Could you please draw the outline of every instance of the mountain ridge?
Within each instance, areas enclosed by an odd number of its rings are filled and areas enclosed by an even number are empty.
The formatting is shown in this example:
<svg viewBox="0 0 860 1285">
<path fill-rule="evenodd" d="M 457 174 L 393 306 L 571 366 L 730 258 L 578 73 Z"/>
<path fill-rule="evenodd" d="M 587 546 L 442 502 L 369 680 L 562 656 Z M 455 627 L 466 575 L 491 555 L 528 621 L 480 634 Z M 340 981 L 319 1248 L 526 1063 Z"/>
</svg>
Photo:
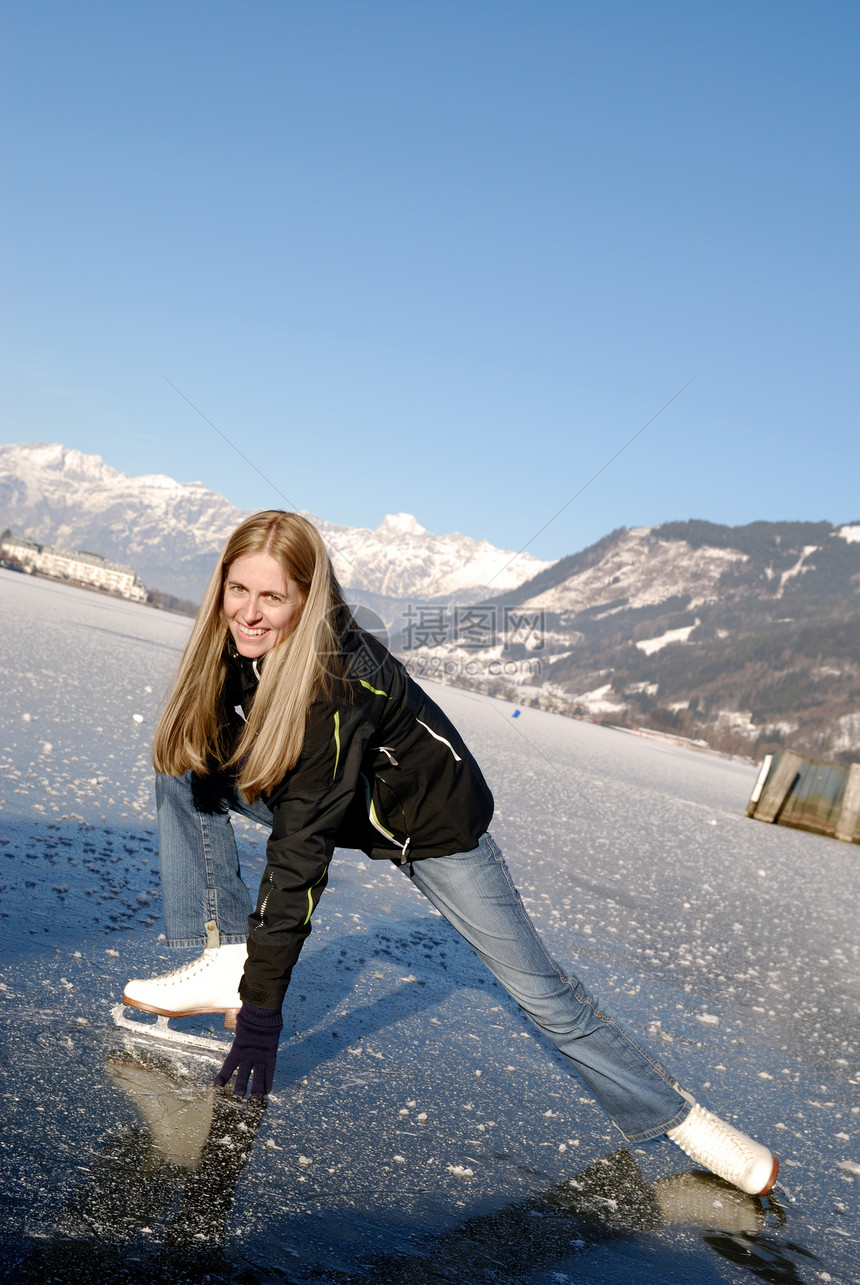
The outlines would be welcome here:
<svg viewBox="0 0 860 1285">
<path fill-rule="evenodd" d="M 386 622 L 393 649 L 403 655 L 417 677 L 438 678 L 544 708 L 628 727 L 644 726 L 734 753 L 754 755 L 786 746 L 812 757 L 860 760 L 860 522 L 758 522 L 732 527 L 697 519 L 675 520 L 656 527 L 620 527 L 586 548 L 550 564 L 511 554 L 460 534 L 432 535 L 412 514 L 388 514 L 375 530 L 349 528 L 315 518 L 351 602 L 370 606 Z M 246 514 L 199 483 L 182 484 L 162 474 L 128 478 L 97 457 L 52 444 L 0 448 L 0 522 L 44 543 L 91 549 L 136 568 L 148 586 L 197 599 L 226 536 Z"/>
<path fill-rule="evenodd" d="M 497 624 L 513 623 L 507 634 L 501 626 L 491 646 L 470 645 L 455 634 L 433 653 L 438 674 L 520 702 L 628 727 L 642 726 L 708 744 L 723 751 L 754 755 L 788 746 L 810 756 L 860 761 L 860 667 L 857 644 L 860 621 L 860 523 L 756 522 L 735 528 L 691 519 L 651 528 L 619 528 L 586 549 L 562 559 L 515 588 L 484 602 Z M 426 655 L 418 654 L 416 665 L 432 676 Z"/>
<path fill-rule="evenodd" d="M 133 566 L 147 587 L 184 598 L 199 599 L 226 537 L 248 514 L 199 482 L 181 483 L 161 473 L 129 477 L 95 456 L 56 444 L 0 445 L 0 523 L 35 540 L 72 550 L 86 547 L 113 561 Z M 438 536 L 427 531 L 412 514 L 388 514 L 376 530 L 351 528 L 305 514 L 317 526 L 330 549 L 336 572 L 352 599 L 364 601 L 384 616 L 393 602 L 409 596 L 434 601 L 483 591 L 491 578 L 507 589 L 549 565 L 527 554 L 517 555 L 456 532 Z"/>
</svg>

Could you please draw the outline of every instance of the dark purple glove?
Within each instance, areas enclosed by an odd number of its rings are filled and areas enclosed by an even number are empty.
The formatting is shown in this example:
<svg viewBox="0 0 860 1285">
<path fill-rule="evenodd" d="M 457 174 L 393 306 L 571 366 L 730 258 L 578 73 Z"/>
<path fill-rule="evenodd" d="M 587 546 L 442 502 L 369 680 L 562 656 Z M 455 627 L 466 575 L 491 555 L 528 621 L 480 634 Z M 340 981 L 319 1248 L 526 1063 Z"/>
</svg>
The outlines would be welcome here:
<svg viewBox="0 0 860 1285">
<path fill-rule="evenodd" d="M 237 1070 L 234 1095 L 241 1098 L 245 1096 L 249 1078 L 253 1072 L 251 1097 L 262 1097 L 271 1091 L 281 1030 L 283 1023 L 280 1011 L 258 1008 L 245 1002 L 238 1012 L 233 1045 L 213 1084 L 223 1087 Z"/>
</svg>

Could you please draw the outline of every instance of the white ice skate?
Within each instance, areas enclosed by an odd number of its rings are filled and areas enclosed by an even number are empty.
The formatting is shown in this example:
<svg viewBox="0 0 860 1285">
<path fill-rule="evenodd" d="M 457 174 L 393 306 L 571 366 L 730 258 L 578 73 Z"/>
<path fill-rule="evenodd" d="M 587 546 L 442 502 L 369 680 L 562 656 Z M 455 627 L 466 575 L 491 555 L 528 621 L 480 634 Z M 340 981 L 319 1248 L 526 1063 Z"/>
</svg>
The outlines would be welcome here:
<svg viewBox="0 0 860 1285">
<path fill-rule="evenodd" d="M 668 1131 L 667 1137 L 674 1142 L 694 1161 L 750 1195 L 762 1197 L 770 1192 L 776 1180 L 780 1162 L 767 1148 L 698 1105 L 692 1097 L 680 1090 L 685 1098 L 693 1104 L 693 1109 L 680 1125 Z"/>
<path fill-rule="evenodd" d="M 225 1030 L 235 1030 L 237 1012 L 242 1002 L 238 992 L 247 952 L 246 943 L 233 945 L 207 946 L 198 958 L 172 972 L 148 979 L 132 979 L 125 987 L 123 1002 L 111 1011 L 117 1026 L 146 1039 L 155 1039 L 225 1057 L 230 1045 L 226 1042 L 177 1030 L 169 1026 L 168 1019 L 223 1012 Z M 128 1007 L 157 1015 L 155 1024 L 129 1017 Z"/>
</svg>

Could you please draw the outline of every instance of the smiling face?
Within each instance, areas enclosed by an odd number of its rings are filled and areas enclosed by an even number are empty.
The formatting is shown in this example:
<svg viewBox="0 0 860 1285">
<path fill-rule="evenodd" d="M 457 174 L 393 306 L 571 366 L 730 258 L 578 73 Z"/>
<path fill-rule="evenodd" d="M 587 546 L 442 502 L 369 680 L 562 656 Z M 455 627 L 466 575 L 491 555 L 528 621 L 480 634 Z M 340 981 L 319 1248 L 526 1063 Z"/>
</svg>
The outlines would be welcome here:
<svg viewBox="0 0 860 1285">
<path fill-rule="evenodd" d="M 254 659 L 263 656 L 291 633 L 301 616 L 304 605 L 304 595 L 296 582 L 285 576 L 278 562 L 267 553 L 259 553 L 236 559 L 228 568 L 223 591 L 222 608 L 231 636 L 241 656 Z"/>
</svg>

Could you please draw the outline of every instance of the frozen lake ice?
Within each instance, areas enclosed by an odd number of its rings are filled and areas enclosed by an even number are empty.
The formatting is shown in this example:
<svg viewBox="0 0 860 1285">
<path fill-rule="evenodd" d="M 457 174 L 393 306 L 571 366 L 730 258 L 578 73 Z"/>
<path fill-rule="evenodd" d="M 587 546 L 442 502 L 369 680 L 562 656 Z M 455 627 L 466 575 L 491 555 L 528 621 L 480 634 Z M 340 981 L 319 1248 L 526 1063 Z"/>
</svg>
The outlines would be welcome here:
<svg viewBox="0 0 860 1285">
<path fill-rule="evenodd" d="M 6 1280 L 123 1280 L 290 1282 L 473 1282 L 690 1281 L 860 1281 L 860 1065 L 858 1061 L 858 848 L 747 820 L 742 813 L 756 772 L 751 766 L 531 710 L 512 720 L 512 706 L 451 688 L 431 687 L 481 762 L 498 802 L 492 831 L 549 946 L 706 1106 L 770 1144 L 782 1158 L 781 1187 L 763 1203 L 691 1173 L 680 1150 L 660 1141 L 631 1149 L 471 954 L 394 867 L 341 851 L 287 998 L 275 1091 L 265 1111 L 211 1094 L 205 1062 L 130 1053 L 109 1016 L 127 978 L 184 962 L 163 947 L 149 745 L 159 706 L 191 624 L 185 618 L 0 570 L 0 662 L 4 712 L 0 788 L 0 995 L 3 1003 L 2 1258 Z M 244 873 L 253 887 L 263 867 L 264 835 L 237 818 Z"/>
</svg>

